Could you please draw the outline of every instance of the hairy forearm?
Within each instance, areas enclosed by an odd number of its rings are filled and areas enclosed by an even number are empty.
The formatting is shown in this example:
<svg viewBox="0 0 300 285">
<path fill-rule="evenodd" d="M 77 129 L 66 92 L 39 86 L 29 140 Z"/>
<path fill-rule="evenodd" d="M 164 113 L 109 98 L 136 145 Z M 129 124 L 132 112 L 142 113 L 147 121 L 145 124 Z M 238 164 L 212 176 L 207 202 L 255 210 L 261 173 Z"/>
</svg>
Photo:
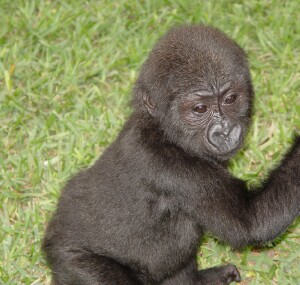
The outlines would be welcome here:
<svg viewBox="0 0 300 285">
<path fill-rule="evenodd" d="M 226 181 L 216 189 L 214 197 L 207 197 L 207 201 L 202 200 L 201 209 L 201 220 L 206 230 L 212 233 L 235 248 L 239 248 L 253 244 L 261 244 L 273 239 L 284 231 L 294 220 L 300 212 L 300 139 L 296 138 L 293 146 L 277 168 L 273 171 L 265 182 L 258 190 L 247 191 L 246 186 L 242 181 L 232 178 Z M 214 203 L 210 203 L 213 199 Z"/>
<path fill-rule="evenodd" d="M 263 185 L 261 190 L 255 193 L 250 201 L 250 209 L 254 214 L 252 220 L 250 233 L 254 242 L 259 243 L 271 240 L 284 231 L 300 213 L 300 138 L 296 138 L 293 146 L 282 161 L 280 165 L 272 172 L 270 176 Z"/>
</svg>

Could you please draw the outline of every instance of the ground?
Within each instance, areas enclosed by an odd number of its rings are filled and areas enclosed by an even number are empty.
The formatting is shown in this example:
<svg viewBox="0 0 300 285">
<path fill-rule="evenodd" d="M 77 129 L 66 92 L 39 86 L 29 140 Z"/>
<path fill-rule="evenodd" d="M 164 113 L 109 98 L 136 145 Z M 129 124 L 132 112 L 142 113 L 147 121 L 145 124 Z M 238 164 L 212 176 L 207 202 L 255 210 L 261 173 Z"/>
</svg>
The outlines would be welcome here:
<svg viewBox="0 0 300 285">
<path fill-rule="evenodd" d="M 223 30 L 238 42 L 248 52 L 256 94 L 254 122 L 245 147 L 232 162 L 230 166 L 233 173 L 255 185 L 262 179 L 291 143 L 292 133 L 300 129 L 300 12 L 300 1 L 253 0 L 247 1 L 190 1 L 186 0 L 150 1 L 121 0 L 117 1 L 52 1 L 48 0 L 20 1 L 1 0 L 0 25 L 0 230 L 0 284 L 50 284 L 50 275 L 39 247 L 45 227 L 53 212 L 61 189 L 68 178 L 77 171 L 91 164 L 114 139 L 130 112 L 129 102 L 131 90 L 141 64 L 157 39 L 172 26 L 184 23 L 204 23 L 213 25 Z M 244 284 L 300 284 L 300 219 L 297 220 L 286 233 L 262 249 L 248 248 L 239 252 L 233 251 L 210 236 L 206 237 L 199 251 L 199 266 L 203 268 L 229 262 L 235 263 L 241 272 Z"/>
</svg>

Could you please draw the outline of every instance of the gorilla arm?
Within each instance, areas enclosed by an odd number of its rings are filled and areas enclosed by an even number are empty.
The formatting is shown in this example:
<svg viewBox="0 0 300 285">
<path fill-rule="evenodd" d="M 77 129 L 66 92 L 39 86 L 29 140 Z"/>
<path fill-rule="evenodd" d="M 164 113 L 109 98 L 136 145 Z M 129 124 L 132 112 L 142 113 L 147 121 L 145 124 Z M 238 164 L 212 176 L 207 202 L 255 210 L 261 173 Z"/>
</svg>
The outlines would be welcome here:
<svg viewBox="0 0 300 285">
<path fill-rule="evenodd" d="M 292 147 L 280 164 L 270 175 L 260 188 L 254 191 L 247 191 L 246 187 L 244 182 L 228 176 L 225 180 L 225 175 L 221 175 L 223 180 L 218 189 L 213 189 L 218 192 L 213 197 L 208 195 L 201 201 L 201 221 L 205 228 L 207 230 L 236 249 L 251 244 L 261 244 L 271 240 L 280 234 L 290 225 L 300 212 L 300 137 L 297 137 Z"/>
</svg>

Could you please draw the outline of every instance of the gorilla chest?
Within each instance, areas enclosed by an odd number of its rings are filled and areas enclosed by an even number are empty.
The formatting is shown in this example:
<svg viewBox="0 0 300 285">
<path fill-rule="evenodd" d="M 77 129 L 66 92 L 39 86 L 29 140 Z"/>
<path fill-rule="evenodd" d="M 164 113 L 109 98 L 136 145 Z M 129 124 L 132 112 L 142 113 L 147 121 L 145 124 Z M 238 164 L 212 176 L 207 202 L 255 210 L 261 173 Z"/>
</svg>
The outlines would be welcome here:
<svg viewBox="0 0 300 285">
<path fill-rule="evenodd" d="M 172 248 L 172 254 L 174 254 L 174 248 L 176 248 L 178 252 L 182 251 L 188 253 L 195 250 L 195 246 L 197 248 L 198 243 L 201 233 L 201 231 L 192 217 L 185 213 L 184 209 L 182 205 L 178 200 L 171 197 L 159 197 L 150 207 L 150 213 L 152 224 L 151 228 L 152 228 L 155 235 L 160 237 L 161 242 L 165 243 L 165 247 L 166 249 L 170 247 Z"/>
<path fill-rule="evenodd" d="M 150 225 L 149 223 L 144 231 L 148 233 L 144 236 L 143 259 L 139 261 L 147 268 L 147 270 L 154 278 L 158 280 L 164 276 L 165 272 L 172 272 L 178 270 L 182 264 L 190 262 L 194 257 L 197 251 L 201 234 L 201 230 L 197 226 L 193 219 L 184 212 L 179 203 L 165 197 L 161 197 L 154 202 L 149 209 Z"/>
</svg>

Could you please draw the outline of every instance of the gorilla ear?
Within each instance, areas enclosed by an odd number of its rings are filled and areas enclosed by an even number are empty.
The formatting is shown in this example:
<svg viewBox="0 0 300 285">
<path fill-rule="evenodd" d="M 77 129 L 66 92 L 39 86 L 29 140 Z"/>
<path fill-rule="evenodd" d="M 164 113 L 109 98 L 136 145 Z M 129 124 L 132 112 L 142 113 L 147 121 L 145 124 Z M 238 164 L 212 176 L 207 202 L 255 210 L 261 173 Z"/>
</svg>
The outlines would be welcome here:
<svg viewBox="0 0 300 285">
<path fill-rule="evenodd" d="M 144 93 L 143 93 L 142 97 L 144 104 L 151 116 L 155 117 L 157 114 L 156 105 L 152 102 L 151 101 L 148 95 Z"/>
</svg>

